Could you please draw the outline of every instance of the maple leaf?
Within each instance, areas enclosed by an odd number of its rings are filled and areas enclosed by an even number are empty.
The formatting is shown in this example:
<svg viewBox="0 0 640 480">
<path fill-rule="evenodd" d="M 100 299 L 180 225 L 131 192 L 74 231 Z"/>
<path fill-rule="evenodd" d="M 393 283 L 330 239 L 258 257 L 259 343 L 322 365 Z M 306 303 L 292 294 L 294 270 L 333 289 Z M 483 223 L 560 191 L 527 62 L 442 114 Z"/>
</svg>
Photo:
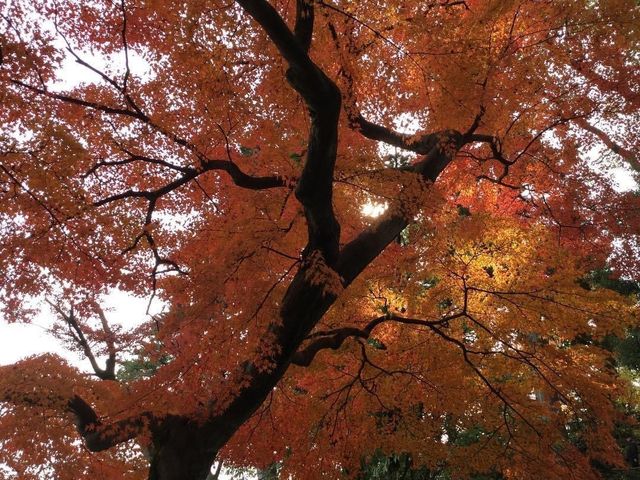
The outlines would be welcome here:
<svg viewBox="0 0 640 480">
<path fill-rule="evenodd" d="M 56 313 L 53 336 L 87 360 L 91 376 L 49 354 L 2 367 L 0 382 L 0 461 L 10 478 L 206 480 L 212 465 L 265 470 L 286 478 L 346 478 L 367 475 L 380 466 L 465 478 L 486 475 L 517 479 L 598 478 L 604 468 L 626 467 L 615 435 L 625 417 L 615 402 L 632 402 L 634 373 L 614 368 L 610 350 L 637 331 L 638 308 L 631 291 L 607 287 L 639 278 L 640 195 L 616 188 L 612 170 L 636 176 L 640 152 L 638 52 L 640 10 L 634 0 L 540 2 L 533 0 L 406 1 L 128 0 L 92 2 L 16 0 L 0 7 L 0 312 L 8 322 L 29 322 L 39 314 L 37 299 Z M 116 327 L 100 300 L 112 289 L 164 303 L 165 309 L 136 328 Z M 80 78 L 64 78 L 70 61 L 85 74 Z M 381 205 L 375 217 L 363 215 L 366 205 Z M 604 270 L 610 283 L 596 281 Z"/>
</svg>

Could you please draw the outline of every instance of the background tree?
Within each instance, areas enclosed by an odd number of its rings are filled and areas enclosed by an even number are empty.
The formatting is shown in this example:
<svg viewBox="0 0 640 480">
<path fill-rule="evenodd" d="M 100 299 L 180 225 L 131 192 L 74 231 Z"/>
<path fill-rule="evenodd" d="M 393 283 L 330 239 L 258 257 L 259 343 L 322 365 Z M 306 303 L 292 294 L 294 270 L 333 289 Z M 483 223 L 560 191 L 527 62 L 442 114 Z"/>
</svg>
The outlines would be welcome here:
<svg viewBox="0 0 640 480">
<path fill-rule="evenodd" d="M 215 458 L 236 467 L 277 465 L 281 475 L 303 478 L 358 476 L 362 459 L 376 452 L 411 455 L 411 466 L 433 472 L 445 467 L 456 477 L 597 478 L 596 465 L 623 466 L 623 458 L 612 433 L 619 414 L 613 403 L 630 387 L 615 371 L 600 341 L 633 325 L 638 312 L 632 300 L 611 290 L 580 286 L 585 274 L 608 263 L 618 275 L 638 279 L 638 196 L 612 187 L 611 168 L 638 170 L 638 6 L 631 0 L 308 1 L 15 1 L 0 6 L 1 29 L 0 250 L 2 313 L 10 321 L 30 321 L 34 297 L 47 299 L 59 316 L 56 334 L 86 356 L 96 377 L 88 377 L 50 354 L 4 367 L 0 381 L 2 454 L 8 477 L 205 479 Z M 102 296 L 112 288 L 165 301 L 169 311 L 128 332 L 114 327 L 101 307 Z M 65 55 L 84 68 L 88 77 L 69 89 L 56 82 Z M 367 218 L 361 208 L 381 204 L 383 214 Z M 133 58 L 145 59 L 146 73 L 135 73 Z M 408 120 L 414 133 L 387 127 Z M 136 353 L 140 363 L 118 363 Z"/>
</svg>

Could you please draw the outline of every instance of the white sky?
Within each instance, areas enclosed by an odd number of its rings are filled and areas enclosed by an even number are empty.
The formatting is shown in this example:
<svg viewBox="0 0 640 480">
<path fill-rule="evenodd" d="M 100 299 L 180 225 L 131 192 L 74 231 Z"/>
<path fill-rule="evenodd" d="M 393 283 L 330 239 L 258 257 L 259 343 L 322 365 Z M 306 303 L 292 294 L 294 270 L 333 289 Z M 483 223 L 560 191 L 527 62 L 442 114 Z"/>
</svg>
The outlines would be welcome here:
<svg viewBox="0 0 640 480">
<path fill-rule="evenodd" d="M 47 333 L 53 322 L 54 316 L 48 305 L 42 305 L 42 312 L 32 324 L 7 324 L 0 315 L 0 365 L 10 364 L 24 357 L 49 352 L 56 353 L 83 370 L 90 371 L 90 364 L 86 359 L 64 349 L 56 338 Z M 146 313 L 148 299 L 133 297 L 115 289 L 103 299 L 102 305 L 109 323 L 114 325 L 118 324 L 127 327 L 132 327 L 148 320 Z M 101 359 L 103 365 L 105 359 Z"/>
</svg>

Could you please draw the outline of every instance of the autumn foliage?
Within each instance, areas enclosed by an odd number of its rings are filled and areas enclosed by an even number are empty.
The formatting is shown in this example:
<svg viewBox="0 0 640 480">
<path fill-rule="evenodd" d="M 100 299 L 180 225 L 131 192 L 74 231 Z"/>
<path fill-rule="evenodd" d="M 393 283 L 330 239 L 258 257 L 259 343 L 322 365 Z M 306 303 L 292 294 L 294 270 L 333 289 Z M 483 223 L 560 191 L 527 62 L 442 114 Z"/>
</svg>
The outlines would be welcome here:
<svg viewBox="0 0 640 480">
<path fill-rule="evenodd" d="M 612 432 L 626 418 L 616 406 L 634 387 L 618 371 L 603 341 L 638 324 L 635 299 L 583 281 L 592 272 L 606 267 L 621 278 L 638 279 L 640 196 L 616 186 L 616 178 L 631 178 L 639 168 L 640 10 L 633 0 L 370 0 L 359 2 L 336 0 L 93 0 L 11 0 L 0 5 L 0 312 L 7 322 L 30 322 L 46 306 L 57 316 L 51 332 L 85 359 L 90 375 L 52 355 L 29 358 L 0 370 L 0 474 L 5 478 L 204 480 L 214 460 L 236 468 L 277 466 L 282 479 L 353 478 L 374 454 L 409 454 L 413 466 L 459 479 L 490 473 L 510 479 L 598 479 L 603 468 L 626 467 Z M 146 298 L 163 311 L 130 328 L 114 324 L 104 296 L 115 289 Z M 83 78 L 62 78 L 70 61 L 83 72 Z"/>
</svg>

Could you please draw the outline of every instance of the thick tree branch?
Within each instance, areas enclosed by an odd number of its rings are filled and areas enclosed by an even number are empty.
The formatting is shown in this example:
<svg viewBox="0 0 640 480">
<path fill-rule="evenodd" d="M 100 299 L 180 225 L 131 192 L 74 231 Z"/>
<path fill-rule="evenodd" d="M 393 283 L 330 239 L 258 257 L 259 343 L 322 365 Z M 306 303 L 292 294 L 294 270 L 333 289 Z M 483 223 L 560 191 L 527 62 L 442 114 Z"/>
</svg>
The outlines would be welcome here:
<svg viewBox="0 0 640 480">
<path fill-rule="evenodd" d="M 372 140 L 379 141 L 398 148 L 414 152 L 420 155 L 425 155 L 429 154 L 434 146 L 442 139 L 443 135 L 447 135 L 449 131 L 444 131 L 421 135 L 401 133 L 391 129 L 366 120 L 361 114 L 353 111 L 354 107 L 346 110 L 351 126 L 364 136 Z M 485 112 L 484 106 L 481 106 L 480 111 L 467 131 L 463 134 L 462 142 L 466 143 L 471 142 Z M 353 80 L 346 70 L 342 69 L 342 75 L 345 77 L 350 96 L 353 96 Z M 338 42 L 335 30 L 331 29 L 333 35 L 336 42 Z M 351 103 L 356 103 L 352 98 Z"/>
<path fill-rule="evenodd" d="M 143 191 L 129 190 L 115 194 L 94 202 L 94 206 L 99 207 L 121 200 L 137 198 L 147 200 L 147 206 L 146 213 L 142 230 L 128 247 L 124 249 L 123 253 L 130 252 L 137 248 L 141 240 L 146 239 L 154 255 L 155 263 L 152 274 L 153 290 L 155 292 L 157 274 L 169 271 L 175 271 L 179 273 L 184 273 L 175 262 L 160 255 L 158 248 L 149 228 L 159 199 L 168 194 L 178 189 L 192 180 L 197 183 L 197 177 L 208 171 L 221 170 L 227 172 L 231 177 L 235 184 L 243 188 L 258 190 L 287 186 L 286 180 L 279 176 L 267 176 L 255 177 L 245 174 L 232 160 L 205 160 L 200 169 L 185 167 L 178 168 L 173 165 L 166 166 L 183 174 L 173 181 L 155 190 L 147 190 Z M 165 166 L 166 162 L 133 155 L 129 160 L 120 162 L 101 162 L 93 166 L 87 174 L 102 166 L 117 165 L 138 160 L 158 164 Z M 168 270 L 160 272 L 158 268 L 163 265 L 168 266 Z"/>
<path fill-rule="evenodd" d="M 395 147 L 414 152 L 420 155 L 426 155 L 430 153 L 432 149 L 449 131 L 444 131 L 421 135 L 400 133 L 388 128 L 366 120 L 360 113 L 355 113 L 347 111 L 351 126 L 364 136 L 369 139 L 382 142 Z M 474 133 L 479 126 L 485 110 L 482 106 L 479 113 L 475 118 L 471 126 L 462 136 L 463 143 L 467 143 L 471 141 L 489 141 L 489 136 L 476 136 Z M 347 83 L 351 86 L 352 80 L 347 77 Z M 343 76 L 349 76 L 343 70 Z M 484 140 L 479 140 L 479 137 L 484 137 Z"/>
<path fill-rule="evenodd" d="M 410 220 L 399 214 L 392 208 L 369 227 L 363 231 L 355 238 L 344 246 L 340 253 L 340 258 L 337 265 L 336 270 L 343 279 L 346 286 L 350 284 L 364 268 L 380 254 L 397 236 L 408 224 Z M 453 159 L 458 151 L 463 145 L 465 140 L 463 135 L 459 132 L 453 131 L 447 131 L 436 134 L 437 141 L 423 160 L 411 166 L 409 170 L 418 174 L 427 181 L 434 182 L 440 174 Z"/>
<path fill-rule="evenodd" d="M 59 413 L 69 412 L 73 415 L 76 428 L 89 450 L 98 452 L 107 449 L 136 437 L 147 428 L 154 428 L 159 425 L 152 415 L 146 412 L 113 422 L 103 423 L 91 405 L 78 395 L 72 393 L 74 381 L 69 368 L 55 355 L 45 355 L 25 360 L 16 364 L 0 367 L 2 376 L 19 376 L 19 380 L 0 385 L 0 401 L 17 406 L 36 407 Z M 39 384 L 47 385 L 40 388 L 33 387 Z"/>
<path fill-rule="evenodd" d="M 304 50 L 308 52 L 310 48 L 312 40 L 314 20 L 314 0 L 296 0 L 296 17 L 294 31 L 295 36 Z"/>
<path fill-rule="evenodd" d="M 346 339 L 354 337 L 359 338 L 368 339 L 375 328 L 385 322 L 393 322 L 410 325 L 425 326 L 425 327 L 446 324 L 450 321 L 464 316 L 464 312 L 450 315 L 437 320 L 427 320 L 403 317 L 396 315 L 386 315 L 378 317 L 370 322 L 363 328 L 353 327 L 346 327 L 324 332 L 311 343 L 303 349 L 298 351 L 293 357 L 291 363 L 300 366 L 309 366 L 312 362 L 318 352 L 324 349 L 338 349 Z"/>
<path fill-rule="evenodd" d="M 227 172 L 236 185 L 246 189 L 257 190 L 285 187 L 287 183 L 283 177 L 277 176 L 251 176 L 243 172 L 234 162 L 226 160 L 206 160 L 200 168 L 182 167 L 178 170 L 183 174 L 171 182 L 155 190 L 147 190 L 143 191 L 129 190 L 109 196 L 94 202 L 94 206 L 100 207 L 114 202 L 131 198 L 142 198 L 148 200 L 148 206 L 144 226 L 151 225 L 152 216 L 158 200 L 162 197 L 178 189 L 206 172 L 219 170 Z M 129 161 L 120 162 L 102 162 L 94 166 L 88 173 L 94 171 L 101 166 L 120 165 Z M 153 160 L 145 157 L 133 156 L 130 161 L 139 160 L 147 162 Z M 166 162 L 155 160 L 150 162 L 165 166 Z M 136 239 L 135 244 L 142 238 L 142 234 Z M 169 168 L 176 169 L 172 164 Z"/>
<path fill-rule="evenodd" d="M 276 10 L 265 0 L 236 0 L 242 7 L 264 30 L 279 52 L 291 67 L 296 69 L 305 74 L 305 80 L 311 85 L 322 88 L 327 77 L 314 64 L 307 54 L 304 42 L 309 38 L 313 23 L 302 17 L 301 3 L 297 3 L 298 10 L 297 15 L 297 24 L 301 37 L 296 37 Z"/>
<path fill-rule="evenodd" d="M 437 140 L 437 134 L 429 134 L 420 136 L 400 133 L 367 120 L 360 114 L 349 119 L 352 126 L 360 132 L 365 137 L 376 141 L 380 141 L 392 146 L 424 155 L 428 154 L 431 149 Z"/>
<path fill-rule="evenodd" d="M 303 98 L 313 113 L 329 111 L 334 110 L 340 101 L 340 93 L 335 84 L 326 75 L 311 59 L 308 55 L 306 42 L 310 42 L 313 24 L 312 5 L 304 5 L 308 1 L 302 0 L 298 3 L 298 18 L 296 35 L 291 31 L 276 10 L 265 0 L 237 0 L 247 13 L 261 26 L 280 53 L 290 66 L 287 76 L 288 80 Z M 331 101 L 328 106 L 326 101 Z M 310 14 L 310 17 L 302 17 Z"/>
<path fill-rule="evenodd" d="M 68 401 L 67 410 L 74 415 L 77 430 L 84 440 L 86 447 L 93 452 L 97 452 L 109 449 L 114 446 L 132 439 L 136 437 L 146 429 L 152 427 L 154 422 L 153 416 L 149 413 L 145 413 L 108 424 L 103 424 L 91 406 L 80 397 L 76 395 Z"/>
<path fill-rule="evenodd" d="M 298 10 L 296 26 L 297 30 L 296 34 L 292 33 L 276 10 L 266 0 L 236 0 L 245 10 L 264 30 L 279 52 L 289 65 L 286 76 L 288 81 L 304 100 L 308 108 L 311 120 L 306 161 L 296 188 L 296 196 L 304 207 L 309 237 L 306 253 L 316 250 L 320 251 L 330 267 L 337 260 L 340 228 L 333 211 L 332 200 L 333 176 L 337 150 L 337 127 L 341 102 L 341 94 L 335 83 L 322 72 L 308 56 L 307 49 L 312 33 L 312 17 L 308 17 L 310 6 L 306 5 L 306 0 L 297 3 Z"/>
<path fill-rule="evenodd" d="M 115 336 L 109 325 L 103 310 L 98 306 L 97 308 L 102 327 L 105 334 L 106 335 L 105 342 L 107 344 L 108 358 L 106 361 L 106 367 L 105 369 L 109 376 L 115 379 L 116 351 L 115 342 Z"/>
<path fill-rule="evenodd" d="M 235 185 L 244 188 L 252 190 L 259 190 L 283 187 L 287 187 L 287 182 L 282 176 L 252 176 L 245 173 L 233 162 L 225 160 L 206 160 L 200 169 L 200 173 L 207 171 L 219 170 L 224 171 L 229 174 Z"/>
</svg>

